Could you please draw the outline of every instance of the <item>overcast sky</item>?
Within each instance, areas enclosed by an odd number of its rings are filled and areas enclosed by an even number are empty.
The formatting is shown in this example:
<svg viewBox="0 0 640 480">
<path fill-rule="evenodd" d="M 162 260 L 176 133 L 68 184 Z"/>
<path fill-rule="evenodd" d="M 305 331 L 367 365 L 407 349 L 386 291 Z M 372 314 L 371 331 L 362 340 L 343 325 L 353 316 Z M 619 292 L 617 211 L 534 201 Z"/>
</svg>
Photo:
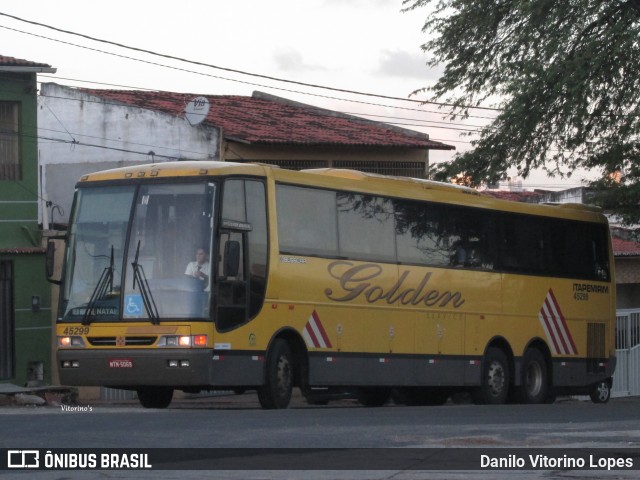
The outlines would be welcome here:
<svg viewBox="0 0 640 480">
<path fill-rule="evenodd" d="M 427 40 L 421 29 L 429 12 L 423 10 L 402 13 L 402 0 L 259 0 L 225 1 L 185 0 L 181 2 L 163 2 L 140 0 L 93 2 L 85 0 L 27 0 L 15 3 L 3 2 L 0 12 L 27 20 L 137 48 L 235 70 L 335 88 L 404 98 L 438 78 L 440 71 L 426 66 L 428 57 L 419 47 Z M 49 64 L 58 69 L 56 74 L 38 76 L 41 81 L 98 88 L 142 88 L 199 94 L 248 95 L 257 90 L 318 106 L 348 113 L 375 115 L 368 117 L 430 134 L 430 138 L 454 145 L 459 152 L 470 148 L 469 138 L 460 135 L 485 123 L 492 112 L 478 111 L 464 123 L 444 121 L 436 106 L 337 92 L 260 78 L 154 56 L 64 33 L 0 15 L 0 54 Z M 577 186 L 577 179 L 545 181 L 543 176 L 537 175 L 524 183 L 535 187 L 543 183 Z M 431 160 L 436 162 L 450 159 L 454 153 L 432 151 Z M 412 99 L 426 99 L 421 93 Z"/>
</svg>

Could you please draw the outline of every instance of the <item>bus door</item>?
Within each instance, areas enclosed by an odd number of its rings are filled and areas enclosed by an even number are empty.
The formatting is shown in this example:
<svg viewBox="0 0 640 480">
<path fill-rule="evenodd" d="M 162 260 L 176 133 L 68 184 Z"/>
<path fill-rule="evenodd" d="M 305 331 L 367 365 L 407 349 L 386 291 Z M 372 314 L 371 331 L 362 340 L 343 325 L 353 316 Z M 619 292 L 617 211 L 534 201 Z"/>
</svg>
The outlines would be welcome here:
<svg viewBox="0 0 640 480">
<path fill-rule="evenodd" d="M 216 283 L 216 326 L 219 331 L 224 331 L 247 322 L 248 292 L 248 280 L 246 264 L 246 256 L 247 233 L 243 231 L 221 230 L 220 236 Z"/>
<path fill-rule="evenodd" d="M 231 178 L 224 182 L 221 218 L 218 232 L 215 268 L 216 274 L 215 299 L 216 317 L 215 321 L 217 330 L 222 332 L 231 330 L 247 322 L 258 315 L 263 305 L 266 291 L 268 248 L 268 230 L 266 210 L 266 190 L 262 180 Z"/>
</svg>

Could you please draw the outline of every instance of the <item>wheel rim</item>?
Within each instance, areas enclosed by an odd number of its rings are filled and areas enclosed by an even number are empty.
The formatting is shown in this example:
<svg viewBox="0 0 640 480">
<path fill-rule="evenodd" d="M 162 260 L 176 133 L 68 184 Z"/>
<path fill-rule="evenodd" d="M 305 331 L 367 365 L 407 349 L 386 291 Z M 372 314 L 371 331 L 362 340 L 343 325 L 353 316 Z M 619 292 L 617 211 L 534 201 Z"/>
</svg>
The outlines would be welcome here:
<svg viewBox="0 0 640 480">
<path fill-rule="evenodd" d="M 608 385 L 604 382 L 600 382 L 602 383 L 599 383 L 596 389 L 597 394 L 597 398 L 602 402 L 604 402 L 608 400 L 609 396 L 609 389 Z"/>
<path fill-rule="evenodd" d="M 540 364 L 536 362 L 531 362 L 527 367 L 526 374 L 525 383 L 527 391 L 530 396 L 537 396 L 540 392 L 542 388 L 542 368 Z"/>
<path fill-rule="evenodd" d="M 488 371 L 488 380 L 487 385 L 492 396 L 497 397 L 501 395 L 504 389 L 505 381 L 505 371 L 503 365 L 499 362 L 494 361 L 490 365 Z"/>
</svg>

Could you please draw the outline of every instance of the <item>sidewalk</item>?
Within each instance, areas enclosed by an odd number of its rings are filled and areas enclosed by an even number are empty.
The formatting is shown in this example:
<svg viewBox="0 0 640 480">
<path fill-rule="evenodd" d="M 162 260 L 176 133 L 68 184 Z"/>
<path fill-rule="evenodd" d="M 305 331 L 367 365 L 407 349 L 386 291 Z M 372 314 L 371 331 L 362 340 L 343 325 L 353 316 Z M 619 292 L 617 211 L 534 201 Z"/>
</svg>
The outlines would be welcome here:
<svg viewBox="0 0 640 480">
<path fill-rule="evenodd" d="M 44 405 L 57 406 L 64 403 L 69 404 L 73 404 L 77 403 L 78 392 L 76 388 L 51 385 L 42 385 L 22 387 L 12 384 L 4 383 L 0 383 L 0 407 L 17 405 L 22 406 L 31 405 L 40 406 Z"/>
</svg>

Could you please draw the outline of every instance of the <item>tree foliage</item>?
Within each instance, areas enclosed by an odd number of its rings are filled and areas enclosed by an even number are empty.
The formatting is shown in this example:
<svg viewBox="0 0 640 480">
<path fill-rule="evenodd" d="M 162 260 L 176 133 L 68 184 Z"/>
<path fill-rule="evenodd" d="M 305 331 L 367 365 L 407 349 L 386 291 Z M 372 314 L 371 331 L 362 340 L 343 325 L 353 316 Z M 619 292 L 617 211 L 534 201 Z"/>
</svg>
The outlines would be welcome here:
<svg viewBox="0 0 640 480">
<path fill-rule="evenodd" d="M 421 48 L 431 55 L 430 66 L 445 65 L 444 73 L 434 86 L 420 91 L 432 91 L 434 99 L 454 104 L 450 115 L 468 116 L 470 109 L 494 101 L 498 108 L 495 119 L 482 130 L 473 150 L 460 154 L 451 162 L 436 166 L 434 177 L 443 181 L 457 175 L 473 184 L 492 183 L 504 179 L 509 169 L 516 166 L 519 175 L 526 178 L 533 169 L 543 168 L 551 175 L 569 175 L 577 168 L 598 169 L 603 175 L 593 186 L 599 191 L 598 200 L 605 207 L 616 207 L 631 220 L 640 219 L 640 148 L 639 144 L 640 120 L 640 0 L 403 0 L 406 10 L 433 7 L 423 29 L 430 39 Z"/>
</svg>

